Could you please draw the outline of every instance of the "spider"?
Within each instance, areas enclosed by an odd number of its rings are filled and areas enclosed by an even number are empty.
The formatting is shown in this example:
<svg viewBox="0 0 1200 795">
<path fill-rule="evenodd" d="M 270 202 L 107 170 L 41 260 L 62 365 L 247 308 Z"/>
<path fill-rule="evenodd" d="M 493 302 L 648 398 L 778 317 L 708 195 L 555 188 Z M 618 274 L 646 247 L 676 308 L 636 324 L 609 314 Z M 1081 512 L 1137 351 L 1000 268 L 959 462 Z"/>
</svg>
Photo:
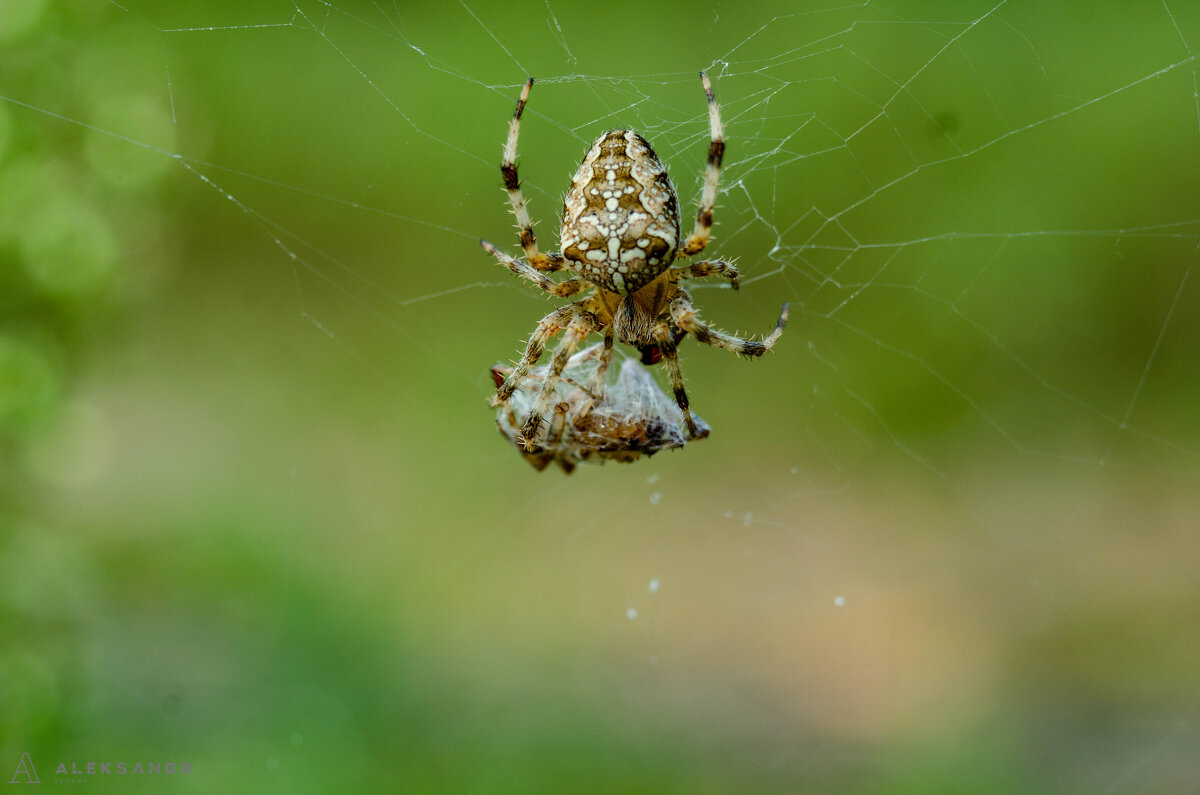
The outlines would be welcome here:
<svg viewBox="0 0 1200 795">
<path fill-rule="evenodd" d="M 497 388 L 492 407 L 504 405 L 521 386 L 553 335 L 564 332 L 521 431 L 526 450 L 531 452 L 561 375 L 576 347 L 591 333 L 604 334 L 600 360 L 588 391 L 600 401 L 615 339 L 639 349 L 645 363 L 665 362 L 676 400 L 691 438 L 701 433 L 692 416 L 676 349 L 687 333 L 704 343 L 756 358 L 768 352 L 781 335 L 789 310 L 785 303 L 774 331 L 761 341 L 743 339 L 708 326 L 698 318 L 690 296 L 679 281 L 719 274 L 736 290 L 739 273 L 732 263 L 721 259 L 697 261 L 688 266 L 672 266 L 677 256 L 692 257 L 704 250 L 710 239 L 724 147 L 722 124 L 709 77 L 700 73 L 707 100 L 711 143 L 694 231 L 682 244 L 678 198 L 667 171 L 645 138 L 630 130 L 614 130 L 594 141 L 573 179 L 564 202 L 560 235 L 561 252 L 544 253 L 539 249 L 518 176 L 516 157 L 521 119 L 534 79 L 525 82 L 509 126 L 501 170 L 526 259 L 520 261 L 482 239 L 481 246 L 519 277 L 529 280 L 547 293 L 563 298 L 594 290 L 585 297 L 552 311 L 538 323 L 518 364 Z M 556 282 L 545 274 L 562 270 L 571 271 L 578 277 Z"/>
</svg>

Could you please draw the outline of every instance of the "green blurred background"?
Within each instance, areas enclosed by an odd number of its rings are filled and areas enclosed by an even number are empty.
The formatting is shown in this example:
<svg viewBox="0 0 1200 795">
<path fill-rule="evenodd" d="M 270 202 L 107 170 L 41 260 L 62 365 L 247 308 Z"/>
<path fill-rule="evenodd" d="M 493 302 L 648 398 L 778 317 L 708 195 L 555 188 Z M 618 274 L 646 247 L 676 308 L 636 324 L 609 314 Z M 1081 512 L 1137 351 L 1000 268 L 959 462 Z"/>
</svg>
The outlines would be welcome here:
<svg viewBox="0 0 1200 795">
<path fill-rule="evenodd" d="M 29 754 L 41 778 L 112 792 L 611 791 L 676 792 L 1180 792 L 1200 790 L 1200 421 L 1200 181 L 1200 112 L 1196 97 L 1200 7 L 1181 3 L 916 2 L 716 4 L 465 0 L 461 3 L 29 0 L 0 7 L 0 782 Z M 714 429 L 710 439 L 633 464 L 536 473 L 497 435 L 487 403 L 492 364 L 510 359 L 552 303 L 512 278 L 476 246 L 481 235 L 517 251 L 497 165 L 519 83 L 537 77 L 521 137 L 522 175 L 547 249 L 570 175 L 591 140 L 609 128 L 635 127 L 656 145 L 686 202 L 697 194 L 707 143 L 699 68 L 713 75 L 729 145 L 712 255 L 738 258 L 743 289 L 696 288 L 697 305 L 717 326 L 761 334 L 788 300 L 793 320 L 773 354 L 754 364 L 687 342 L 682 355 L 694 406 Z M 58 764 L 188 762 L 176 776 L 55 775 Z"/>
</svg>

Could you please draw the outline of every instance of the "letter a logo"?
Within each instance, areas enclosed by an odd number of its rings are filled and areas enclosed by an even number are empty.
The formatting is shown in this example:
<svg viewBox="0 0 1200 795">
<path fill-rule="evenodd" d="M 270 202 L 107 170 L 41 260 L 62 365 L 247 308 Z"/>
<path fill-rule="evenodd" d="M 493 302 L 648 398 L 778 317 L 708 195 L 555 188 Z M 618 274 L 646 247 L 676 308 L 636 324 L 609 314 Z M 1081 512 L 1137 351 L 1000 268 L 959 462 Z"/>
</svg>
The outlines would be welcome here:
<svg viewBox="0 0 1200 795">
<path fill-rule="evenodd" d="M 41 784 L 29 753 L 25 751 L 22 755 L 13 777 L 9 782 L 14 784 L 18 783 Z M 24 775 L 24 781 L 18 780 Z"/>
</svg>

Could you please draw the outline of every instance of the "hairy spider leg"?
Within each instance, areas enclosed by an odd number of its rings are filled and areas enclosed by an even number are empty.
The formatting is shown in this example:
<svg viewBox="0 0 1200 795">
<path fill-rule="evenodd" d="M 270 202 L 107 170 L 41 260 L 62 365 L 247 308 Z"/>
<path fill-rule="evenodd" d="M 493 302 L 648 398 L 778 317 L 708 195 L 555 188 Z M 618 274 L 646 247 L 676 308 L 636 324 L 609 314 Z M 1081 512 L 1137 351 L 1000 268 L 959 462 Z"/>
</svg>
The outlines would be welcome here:
<svg viewBox="0 0 1200 795">
<path fill-rule="evenodd" d="M 524 85 L 511 120 L 501 168 L 504 183 L 519 231 L 519 239 L 529 265 L 536 270 L 547 271 L 558 271 L 564 266 L 564 260 L 560 253 L 543 254 L 539 251 L 528 207 L 528 203 L 521 189 L 516 160 L 521 118 L 534 81 L 531 76 Z"/>
<path fill-rule="evenodd" d="M 525 262 L 512 257 L 485 240 L 480 240 L 480 245 L 486 251 L 491 254 L 517 276 L 530 281 L 546 292 L 559 297 L 569 297 L 593 286 L 580 279 L 573 279 L 557 282 L 545 276 Z"/>
<path fill-rule="evenodd" d="M 543 353 L 546 344 L 551 337 L 569 325 L 582 310 L 579 304 L 572 303 L 551 312 L 542 319 L 531 336 L 521 360 L 498 389 L 491 403 L 494 408 L 506 402 L 526 378 L 530 367 L 536 363 Z"/>
<path fill-rule="evenodd" d="M 712 216 L 718 190 L 721 166 L 725 147 L 722 124 L 711 83 L 706 73 L 702 71 L 700 75 L 707 99 L 710 131 L 710 146 L 701 197 L 694 230 L 679 251 L 685 256 L 692 256 L 702 251 L 709 241 L 713 224 Z"/>
<path fill-rule="evenodd" d="M 697 317 L 689 295 L 683 290 L 679 290 L 671 302 L 670 309 L 671 317 L 681 330 L 694 336 L 699 342 L 728 350 L 735 353 L 755 357 L 761 356 L 768 352 L 781 335 L 788 317 L 788 305 L 784 303 L 777 325 L 770 335 L 761 341 L 744 339 L 713 328 L 704 323 Z"/>
<path fill-rule="evenodd" d="M 731 261 L 723 260 L 705 260 L 685 266 L 671 268 L 669 272 L 671 281 L 705 278 L 711 275 L 719 275 L 728 280 L 732 289 L 738 289 L 740 273 Z"/>
<path fill-rule="evenodd" d="M 552 356 L 550 368 L 535 399 L 532 409 L 522 428 L 525 449 L 529 451 L 535 448 L 537 435 L 551 399 L 555 394 L 557 385 L 570 357 L 580 342 L 599 325 L 596 316 L 589 312 L 579 309 L 569 324 Z"/>
<path fill-rule="evenodd" d="M 606 375 L 612 359 L 614 343 L 614 331 L 611 324 L 604 328 L 605 336 L 599 359 L 598 367 L 592 378 L 589 390 L 595 402 L 601 402 L 604 396 Z"/>
<path fill-rule="evenodd" d="M 690 412 L 689 401 L 684 385 L 684 380 L 678 359 L 677 346 L 673 334 L 666 321 L 657 323 L 653 333 L 654 338 L 663 360 L 667 368 L 676 402 L 681 411 L 688 430 L 689 438 L 696 438 L 700 432 Z"/>
</svg>

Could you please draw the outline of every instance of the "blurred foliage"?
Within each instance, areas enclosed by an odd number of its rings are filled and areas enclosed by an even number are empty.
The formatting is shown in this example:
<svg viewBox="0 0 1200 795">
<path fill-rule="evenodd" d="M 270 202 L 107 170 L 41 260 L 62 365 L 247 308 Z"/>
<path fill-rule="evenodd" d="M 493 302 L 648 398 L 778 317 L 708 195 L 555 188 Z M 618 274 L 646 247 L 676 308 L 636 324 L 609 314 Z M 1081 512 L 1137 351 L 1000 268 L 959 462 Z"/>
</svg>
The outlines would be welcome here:
<svg viewBox="0 0 1200 795">
<path fill-rule="evenodd" d="M 1195 671 L 1200 669 L 1195 407 L 1200 388 L 1200 284 L 1191 272 L 1200 238 L 1194 44 L 1200 45 L 1200 16 L 1187 6 L 926 3 L 885 0 L 858 7 L 615 5 L 604 17 L 644 19 L 612 42 L 599 36 L 594 7 L 553 3 L 193 2 L 42 0 L 0 5 L 0 774 L 29 752 L 47 784 L 58 762 L 188 762 L 188 775 L 87 781 L 113 791 L 1129 792 L 1189 792 L 1200 780 Z M 521 133 L 521 172 L 546 249 L 569 175 L 595 134 L 622 125 L 647 133 L 688 202 L 700 186 L 707 134 L 697 68 L 713 74 L 727 124 L 729 155 L 712 256 L 736 257 L 747 278 L 740 292 L 697 287 L 701 311 L 721 327 L 764 332 L 786 299 L 794 317 L 776 352 L 755 365 L 689 344 L 684 364 L 695 406 L 714 427 L 712 438 L 638 464 L 537 475 L 497 436 L 486 406 L 491 364 L 511 357 L 550 304 L 499 270 L 476 246 L 480 235 L 516 248 L 497 168 L 516 89 L 530 72 L 539 79 Z"/>
</svg>

